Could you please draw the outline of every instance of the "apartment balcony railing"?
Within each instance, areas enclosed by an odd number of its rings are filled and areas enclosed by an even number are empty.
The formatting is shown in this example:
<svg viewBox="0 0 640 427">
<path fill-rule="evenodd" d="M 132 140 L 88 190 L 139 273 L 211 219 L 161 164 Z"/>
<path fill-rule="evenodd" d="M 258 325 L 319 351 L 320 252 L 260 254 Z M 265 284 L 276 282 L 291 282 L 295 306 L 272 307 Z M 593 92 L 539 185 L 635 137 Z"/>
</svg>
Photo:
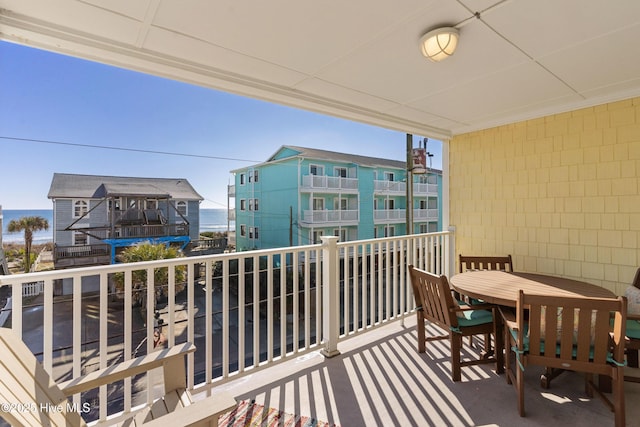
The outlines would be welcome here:
<svg viewBox="0 0 640 427">
<path fill-rule="evenodd" d="M 313 224 L 317 225 L 322 224 L 340 224 L 347 225 L 351 224 L 356 225 L 359 219 L 359 210 L 305 210 L 303 213 L 303 217 L 302 222 L 305 224 Z"/>
<path fill-rule="evenodd" d="M 234 209 L 229 209 L 228 212 L 228 219 L 232 221 L 236 219 L 236 210 Z"/>
<path fill-rule="evenodd" d="M 428 195 L 437 196 L 438 194 L 438 187 L 436 184 L 418 183 L 414 183 L 413 186 L 414 194 L 417 195 Z"/>
<path fill-rule="evenodd" d="M 358 178 L 349 178 L 315 175 L 304 175 L 302 182 L 302 190 L 313 191 L 338 192 L 347 193 L 358 193 Z"/>
<path fill-rule="evenodd" d="M 379 223 L 398 223 L 406 221 L 406 209 L 379 209 L 374 211 L 374 222 Z M 414 209 L 414 222 L 423 221 L 432 221 L 438 219 L 438 209 Z"/>
<path fill-rule="evenodd" d="M 321 349 L 325 355 L 335 354 L 339 341 L 409 315 L 414 307 L 407 269 L 409 263 L 438 274 L 449 274 L 452 261 L 451 235 L 447 232 L 339 243 L 336 237 L 323 237 L 323 244 L 265 250 L 14 275 L 0 276 L 0 287 L 8 286 L 11 290 L 10 303 L 2 311 L 13 331 L 24 340 L 56 381 L 66 380 L 154 350 L 154 332 L 161 332 L 166 339 L 163 345 L 169 346 L 188 341 L 196 344 L 198 350 L 187 358 L 187 385 L 196 391 L 231 380 L 283 361 L 292 360 L 307 352 Z M 100 420 L 112 423 L 158 398 L 152 374 L 97 389 L 71 398 L 76 405 L 90 401 L 91 411 L 82 415 L 89 421 Z M 42 282 L 42 294 L 36 298 L 23 296 L 23 288 Z M 65 282 L 71 293 L 54 298 L 54 283 Z M 99 293 L 83 293 L 84 281 L 99 281 Z M 157 303 L 144 310 L 133 305 L 142 296 Z M 160 276 L 153 273 L 165 269 L 168 278 L 166 283 L 153 283 Z"/>
<path fill-rule="evenodd" d="M 406 195 L 406 182 L 401 181 L 374 180 L 374 192 L 378 194 L 397 195 Z M 425 196 L 429 195 L 434 196 L 438 196 L 438 188 L 437 184 L 413 183 L 413 195 Z"/>
<path fill-rule="evenodd" d="M 228 196 L 231 197 L 235 197 L 236 193 L 236 187 L 233 183 L 232 185 L 228 185 Z"/>
<path fill-rule="evenodd" d="M 406 195 L 406 183 L 401 181 L 376 180 L 374 182 L 374 193 Z"/>
<path fill-rule="evenodd" d="M 87 257 L 92 257 L 111 256 L 111 249 L 110 245 L 104 244 L 94 244 L 92 245 L 85 245 L 65 246 L 55 245 L 53 251 L 54 261 L 70 258 Z"/>
<path fill-rule="evenodd" d="M 434 221 L 438 219 L 438 209 L 432 208 L 434 209 L 414 209 L 413 218 L 414 216 L 414 222 L 423 221 Z"/>
</svg>

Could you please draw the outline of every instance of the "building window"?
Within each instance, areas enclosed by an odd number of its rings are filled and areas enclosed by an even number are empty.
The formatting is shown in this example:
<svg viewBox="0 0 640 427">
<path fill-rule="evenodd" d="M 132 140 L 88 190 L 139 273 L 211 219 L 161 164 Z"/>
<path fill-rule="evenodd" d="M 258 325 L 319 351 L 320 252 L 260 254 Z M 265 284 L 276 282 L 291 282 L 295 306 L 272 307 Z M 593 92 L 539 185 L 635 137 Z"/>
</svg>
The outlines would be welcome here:
<svg viewBox="0 0 640 427">
<path fill-rule="evenodd" d="M 334 210 L 348 210 L 348 200 L 345 198 L 335 198 L 334 201 Z"/>
<path fill-rule="evenodd" d="M 259 210 L 259 206 L 258 199 L 253 199 L 253 205 L 254 205 L 253 207 L 255 211 L 258 211 Z"/>
<path fill-rule="evenodd" d="M 348 237 L 347 229 L 334 229 L 334 236 L 339 237 L 339 241 L 341 242 L 345 242 L 348 241 L 347 235 Z"/>
<path fill-rule="evenodd" d="M 434 198 L 430 198 L 429 200 L 428 198 L 428 208 L 431 209 L 438 209 L 438 199 Z"/>
<path fill-rule="evenodd" d="M 75 231 L 74 233 L 73 231 L 73 245 L 78 246 L 84 246 L 88 244 L 88 242 L 87 235 L 81 232 L 79 232 Z"/>
<path fill-rule="evenodd" d="M 185 201 L 178 201 L 176 204 L 176 208 L 178 212 L 179 213 L 183 216 L 187 216 L 188 212 L 187 206 L 187 202 Z"/>
<path fill-rule="evenodd" d="M 313 201 L 313 210 L 325 210 L 324 203 L 325 202 L 323 198 L 314 198 Z"/>
<path fill-rule="evenodd" d="M 341 167 L 335 167 L 334 170 L 334 175 L 337 177 L 346 178 L 347 176 L 347 168 Z"/>
<path fill-rule="evenodd" d="M 157 210 L 158 208 L 158 201 L 155 199 L 150 199 L 146 200 L 146 209 L 151 210 Z"/>
<path fill-rule="evenodd" d="M 254 182 L 258 182 L 259 179 L 259 175 L 258 170 L 254 170 L 253 173 L 253 180 Z"/>
<path fill-rule="evenodd" d="M 419 209 L 423 210 L 426 209 L 427 209 L 427 201 L 425 200 L 420 200 L 419 203 Z"/>
<path fill-rule="evenodd" d="M 241 199 L 240 202 L 240 209 L 241 211 L 245 211 L 246 209 L 246 199 Z"/>
<path fill-rule="evenodd" d="M 258 239 L 259 237 L 259 231 L 258 227 L 249 227 L 249 239 Z"/>
<path fill-rule="evenodd" d="M 310 173 L 311 175 L 322 176 L 324 175 L 324 167 L 320 165 L 316 165 L 312 164 L 310 166 Z"/>
<path fill-rule="evenodd" d="M 254 199 L 249 199 L 249 211 L 253 211 L 254 209 Z"/>
<path fill-rule="evenodd" d="M 314 230 L 312 234 L 312 242 L 313 244 L 317 244 L 322 243 L 321 240 L 322 235 L 323 237 L 323 231 L 321 230 Z"/>
<path fill-rule="evenodd" d="M 395 236 L 395 226 L 385 226 L 384 229 L 384 237 L 391 237 Z"/>
<path fill-rule="evenodd" d="M 240 185 L 245 185 L 245 174 L 243 173 L 241 173 L 239 177 L 240 183 Z"/>
<path fill-rule="evenodd" d="M 244 225 L 240 225 L 240 235 L 244 237 L 247 235 L 246 225 L 242 224 Z"/>
<path fill-rule="evenodd" d="M 428 232 L 437 232 L 438 230 L 438 223 L 436 222 L 429 222 L 428 225 Z"/>
<path fill-rule="evenodd" d="M 78 200 L 74 202 L 74 218 L 79 218 L 85 216 L 88 212 L 88 205 L 87 201 L 82 200 Z"/>
<path fill-rule="evenodd" d="M 387 181 L 394 181 L 394 179 L 395 177 L 393 172 L 384 172 L 384 179 Z"/>
<path fill-rule="evenodd" d="M 393 199 L 385 199 L 384 201 L 384 205 L 386 210 L 391 210 L 395 209 L 395 200 Z"/>
<path fill-rule="evenodd" d="M 420 224 L 419 227 L 419 233 L 427 233 L 428 231 L 428 225 L 426 224 Z"/>
</svg>

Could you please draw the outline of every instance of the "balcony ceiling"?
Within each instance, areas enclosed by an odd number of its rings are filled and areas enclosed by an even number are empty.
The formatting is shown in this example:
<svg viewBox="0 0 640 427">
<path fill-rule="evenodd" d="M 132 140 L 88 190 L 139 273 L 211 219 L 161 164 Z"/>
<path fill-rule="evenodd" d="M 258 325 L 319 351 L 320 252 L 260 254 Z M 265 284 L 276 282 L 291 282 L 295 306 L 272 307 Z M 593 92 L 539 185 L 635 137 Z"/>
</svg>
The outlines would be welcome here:
<svg viewBox="0 0 640 427">
<path fill-rule="evenodd" d="M 231 0 L 82 0 L 0 0 L 0 37 L 6 40 L 234 93 L 420 135 L 439 138 L 640 95 L 640 3 L 636 0 L 538 0 L 534 1 L 462 0 L 327 0 L 323 1 L 297 0 L 245 1 Z M 457 26 L 460 31 L 459 47 L 454 56 L 440 63 L 429 62 L 419 53 L 418 40 L 426 31 L 442 26 Z"/>
</svg>

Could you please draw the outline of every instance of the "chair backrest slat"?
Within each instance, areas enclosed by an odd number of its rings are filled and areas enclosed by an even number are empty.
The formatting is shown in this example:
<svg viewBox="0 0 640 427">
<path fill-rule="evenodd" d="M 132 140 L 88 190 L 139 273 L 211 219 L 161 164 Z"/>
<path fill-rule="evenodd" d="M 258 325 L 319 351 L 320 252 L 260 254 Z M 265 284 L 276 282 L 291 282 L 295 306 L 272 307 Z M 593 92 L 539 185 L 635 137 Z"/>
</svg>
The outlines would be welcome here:
<svg viewBox="0 0 640 427">
<path fill-rule="evenodd" d="M 496 270 L 513 272 L 512 255 L 504 256 L 467 256 L 459 255 L 460 273 L 467 271 L 474 270 Z"/>
<path fill-rule="evenodd" d="M 410 276 L 415 298 L 417 306 L 422 306 L 424 317 L 428 320 L 441 326 L 458 327 L 457 316 L 453 315 L 451 310 L 454 306 L 451 290 L 446 276 L 439 276 L 423 271 L 415 269 L 410 265 Z"/>
</svg>

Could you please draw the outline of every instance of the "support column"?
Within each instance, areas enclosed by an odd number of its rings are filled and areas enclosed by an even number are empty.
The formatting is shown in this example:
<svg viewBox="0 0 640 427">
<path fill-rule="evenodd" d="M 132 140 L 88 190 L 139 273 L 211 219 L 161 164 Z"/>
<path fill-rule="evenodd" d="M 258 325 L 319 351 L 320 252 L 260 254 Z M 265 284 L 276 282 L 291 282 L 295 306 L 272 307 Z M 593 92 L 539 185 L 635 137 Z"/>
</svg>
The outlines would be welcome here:
<svg viewBox="0 0 640 427">
<path fill-rule="evenodd" d="M 339 238 L 335 236 L 322 236 L 322 306 L 323 326 L 322 337 L 324 345 L 322 353 L 325 357 L 333 357 L 340 354 L 337 348 L 339 333 L 340 298 L 339 291 L 340 287 L 339 274 L 339 262 L 337 245 Z"/>
</svg>

